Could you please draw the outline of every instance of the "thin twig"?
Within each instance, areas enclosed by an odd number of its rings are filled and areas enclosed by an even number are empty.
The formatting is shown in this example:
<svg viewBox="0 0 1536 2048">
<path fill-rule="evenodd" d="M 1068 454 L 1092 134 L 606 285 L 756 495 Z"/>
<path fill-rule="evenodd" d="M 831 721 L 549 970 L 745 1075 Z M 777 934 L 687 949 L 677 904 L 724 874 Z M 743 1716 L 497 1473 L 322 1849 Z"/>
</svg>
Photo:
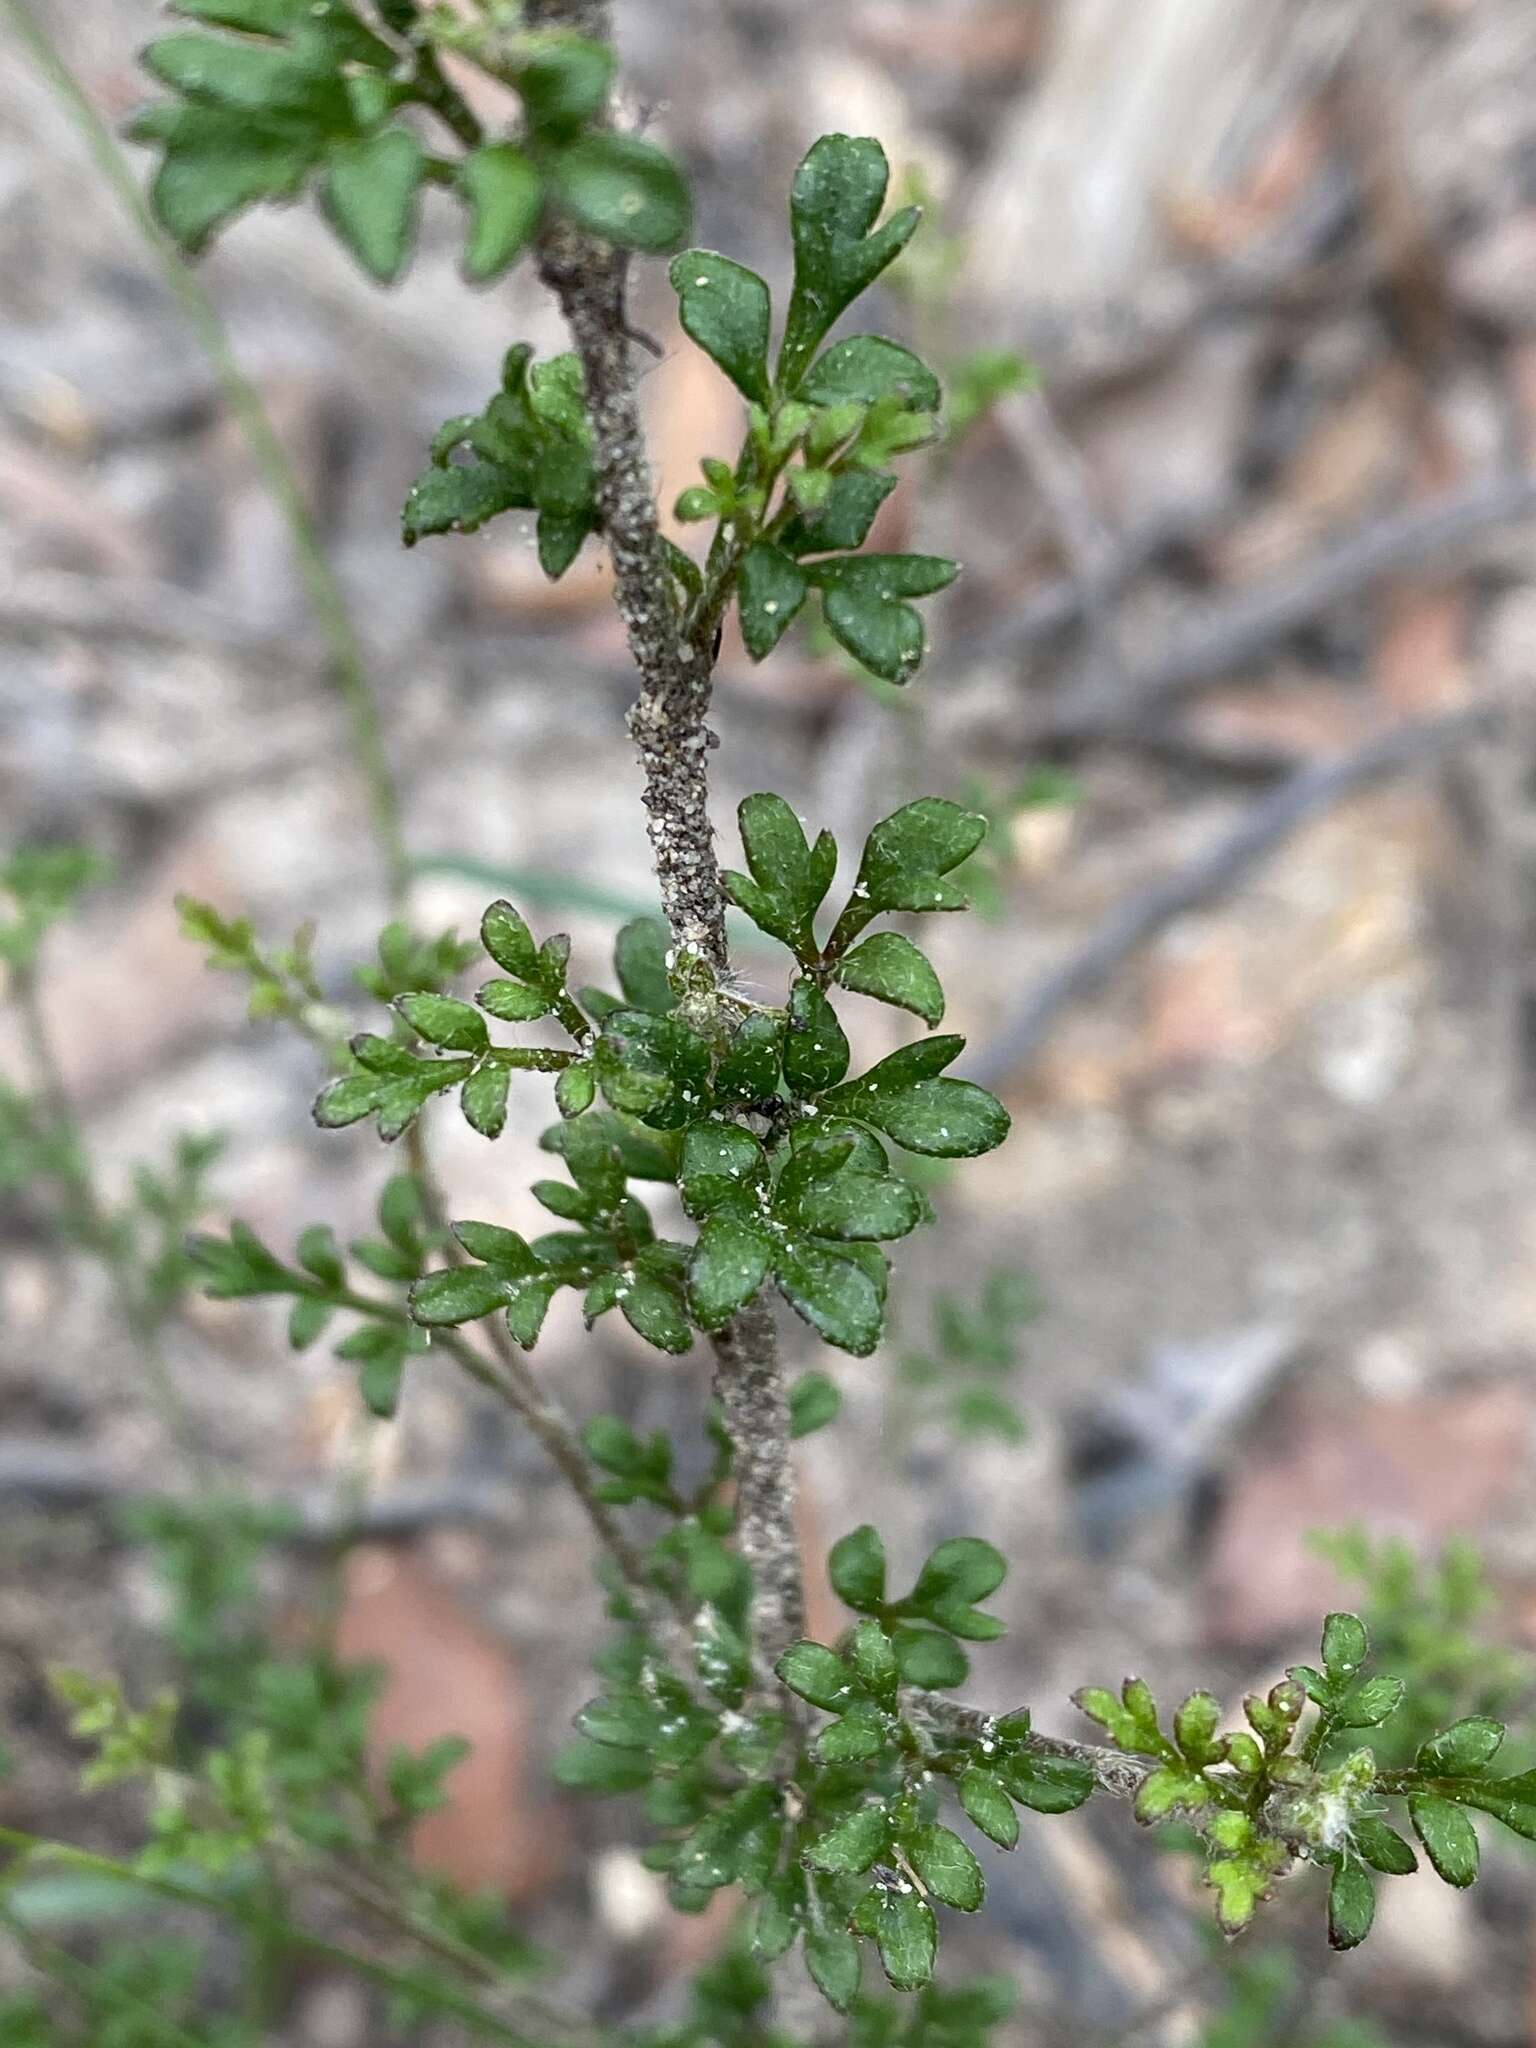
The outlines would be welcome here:
<svg viewBox="0 0 1536 2048">
<path fill-rule="evenodd" d="M 233 1897 L 222 1897 L 167 1876 L 146 1874 L 107 1856 L 44 1839 L 10 1827 L 0 1826 L 0 1848 L 48 1864 L 109 1880 L 212 1913 L 264 1934 L 282 1948 L 306 1953 L 346 1969 L 393 1993 L 419 1997 L 422 1989 L 419 1977 L 310 1933 L 291 1920 L 271 1917 Z M 476 2031 L 512 2044 L 514 2048 L 543 2048 L 538 2038 L 485 2010 L 480 2004 L 440 1980 L 433 1980 L 432 2000 Z"/>
<path fill-rule="evenodd" d="M 215 303 L 158 224 L 112 131 L 25 0 L 0 0 L 0 12 L 75 125 L 98 169 L 133 222 L 204 351 L 226 405 L 239 424 L 264 481 L 285 523 L 308 599 L 329 648 L 334 682 L 348 715 L 356 760 L 366 788 L 371 826 L 387 876 L 391 902 L 404 905 L 410 877 L 398 787 L 388 759 L 365 655 L 344 594 L 316 529 L 295 470 L 254 385 L 241 368 Z"/>
<path fill-rule="evenodd" d="M 1322 548 L 1298 570 L 1208 609 L 1202 619 L 1156 658 L 1119 679 L 1101 674 L 1053 703 L 1027 706 L 1015 730 L 1022 745 L 1045 749 L 1075 748 L 1116 735 L 1165 713 L 1191 696 L 1237 678 L 1245 668 L 1269 655 L 1279 643 L 1338 604 L 1387 579 L 1430 564 L 1497 528 L 1536 516 L 1536 474 L 1526 472 L 1481 480 L 1467 489 L 1378 522 Z"/>
<path fill-rule="evenodd" d="M 1236 826 L 1185 866 L 1117 906 L 1077 952 L 1029 994 L 1017 1012 L 967 1064 L 966 1072 L 986 1085 L 999 1085 L 1031 1059 L 1066 1009 L 1099 989 L 1131 956 L 1175 920 L 1223 896 L 1273 854 L 1296 830 L 1335 804 L 1378 781 L 1436 761 L 1489 729 L 1492 713 L 1474 708 L 1393 727 L 1343 756 L 1303 768 L 1249 807 Z"/>
</svg>

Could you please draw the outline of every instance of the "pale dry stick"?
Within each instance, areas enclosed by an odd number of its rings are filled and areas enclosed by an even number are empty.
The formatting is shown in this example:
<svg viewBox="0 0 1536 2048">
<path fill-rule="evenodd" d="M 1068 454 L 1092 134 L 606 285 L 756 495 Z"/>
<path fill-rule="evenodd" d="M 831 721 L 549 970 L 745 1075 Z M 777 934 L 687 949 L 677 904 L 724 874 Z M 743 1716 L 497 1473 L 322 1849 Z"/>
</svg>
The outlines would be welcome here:
<svg viewBox="0 0 1536 2048">
<path fill-rule="evenodd" d="M 1503 527 L 1536 518 L 1536 472 L 1517 472 L 1482 478 L 1465 488 L 1332 541 L 1294 571 L 1213 606 L 1159 654 L 1118 681 L 1100 674 L 1055 701 L 1025 707 L 1012 734 L 1022 746 L 1067 750 L 1117 738 L 1207 690 L 1240 679 L 1245 668 L 1267 657 L 1285 638 L 1340 604 L 1391 578 L 1428 565 L 1443 567 L 1446 555 L 1463 550 Z"/>
<path fill-rule="evenodd" d="M 1065 1010 L 1096 991 L 1145 944 L 1179 918 L 1224 896 L 1280 848 L 1295 831 L 1340 801 L 1381 780 L 1435 762 L 1489 730 L 1494 715 L 1486 709 L 1465 709 L 1391 728 L 1347 754 L 1302 768 L 1250 806 L 1234 828 L 1187 864 L 1116 907 L 1075 954 L 1029 993 L 1016 1012 L 965 1066 L 968 1076 L 986 1085 L 997 1086 L 1031 1059 Z"/>
<path fill-rule="evenodd" d="M 616 603 L 626 626 L 640 688 L 628 722 L 641 759 L 648 826 L 664 910 L 681 970 L 701 966 L 713 980 L 726 969 L 725 903 L 708 804 L 707 754 L 714 742 L 708 726 L 715 621 L 705 609 L 687 635 L 667 569 L 640 417 L 626 308 L 627 256 L 565 224 L 546 229 L 539 243 L 540 273 L 558 300 L 583 367 L 602 525 L 613 565 Z M 760 1298 L 714 1337 L 715 1387 L 732 1444 L 742 1553 L 752 1570 L 755 1648 L 769 1664 L 804 1630 L 803 1573 L 793 1515 L 795 1492 L 787 1400 L 772 1314 Z M 606 0 L 537 0 L 536 20 L 611 44 L 611 19 Z"/>
<path fill-rule="evenodd" d="M 1120 676 L 1123 666 L 1113 602 L 1122 548 L 1101 515 L 1085 459 L 1062 427 L 1043 391 L 1033 388 L 1003 400 L 995 411 L 998 427 L 1022 457 L 1053 525 L 1076 591 L 1092 657 L 1109 676 Z"/>
</svg>

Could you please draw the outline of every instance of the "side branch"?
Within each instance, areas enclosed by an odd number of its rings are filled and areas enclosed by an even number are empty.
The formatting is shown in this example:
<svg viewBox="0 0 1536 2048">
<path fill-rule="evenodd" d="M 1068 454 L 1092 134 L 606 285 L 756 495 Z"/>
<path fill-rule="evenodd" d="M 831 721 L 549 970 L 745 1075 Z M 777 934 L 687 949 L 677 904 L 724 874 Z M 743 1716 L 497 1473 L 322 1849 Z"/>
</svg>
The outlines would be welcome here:
<svg viewBox="0 0 1536 2048">
<path fill-rule="evenodd" d="M 1160 1766 L 1157 1759 L 1139 1756 L 1106 1746 L 1031 1733 L 1023 1746 L 1037 1756 L 1061 1758 L 1084 1765 L 1092 1772 L 1097 1789 L 1114 1797 L 1134 1800 L 1146 1779 Z M 939 1740 L 985 1741 L 993 1733 L 997 1715 L 930 1693 L 903 1693 L 903 1706 L 909 1718 L 922 1730 Z"/>
</svg>

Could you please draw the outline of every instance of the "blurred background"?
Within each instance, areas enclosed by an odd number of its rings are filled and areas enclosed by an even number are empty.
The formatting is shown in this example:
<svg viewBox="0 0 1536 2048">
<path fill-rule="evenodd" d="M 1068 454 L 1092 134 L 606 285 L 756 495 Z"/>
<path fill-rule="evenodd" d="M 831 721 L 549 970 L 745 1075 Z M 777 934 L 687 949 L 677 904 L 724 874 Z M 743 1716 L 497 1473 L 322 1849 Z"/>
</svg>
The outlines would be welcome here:
<svg viewBox="0 0 1536 2048">
<path fill-rule="evenodd" d="M 872 1361 L 833 1360 L 844 1418 L 802 1447 L 808 1548 L 871 1518 L 904 1568 L 962 1529 L 1007 1552 L 1006 1640 L 976 1657 L 970 1696 L 1082 1734 L 1067 1694 L 1138 1670 L 1170 1695 L 1205 1683 L 1231 1703 L 1313 1649 L 1319 1615 L 1342 1601 L 1373 1617 L 1386 1661 L 1457 1712 L 1496 1708 L 1535 1733 L 1536 1282 L 1536 10 L 1511 0 L 621 0 L 623 51 L 637 102 L 695 179 L 697 235 L 785 284 L 787 180 L 821 130 L 877 134 L 927 224 L 881 289 L 879 324 L 923 349 L 950 385 L 953 427 L 881 514 L 886 542 L 959 557 L 966 574 L 930 613 L 931 660 L 901 697 L 804 635 L 758 673 L 728 637 L 716 697 L 715 807 L 729 858 L 738 797 L 772 787 L 853 851 L 872 820 L 921 792 L 976 803 L 995 826 L 970 875 L 980 914 L 926 927 L 970 1071 L 1010 1103 L 1011 1142 L 939 1185 L 941 1220 L 901 1261 L 895 1339 Z M 284 1253 L 307 1222 L 365 1232 L 391 1159 L 364 1130 L 323 1136 L 307 1115 L 324 1063 L 179 930 L 179 891 L 243 919 L 275 950 L 310 922 L 319 1001 L 358 1023 L 388 899 L 349 721 L 292 541 L 204 348 L 58 94 L 11 41 L 0 74 L 0 860 L 30 841 L 82 843 L 109 865 L 43 956 L 47 1030 L 109 1204 L 140 1202 L 145 1229 L 240 1215 Z M 416 927 L 470 933 L 490 896 L 507 893 L 600 979 L 617 924 L 655 904 L 623 712 L 631 684 L 599 550 L 550 586 L 518 521 L 402 554 L 397 513 L 437 424 L 485 403 L 507 344 L 563 345 L 533 278 L 477 294 L 458 281 L 446 205 L 403 288 L 368 288 L 309 209 L 259 212 L 227 234 L 199 272 L 277 429 L 353 610 L 402 802 Z M 278 1310 L 184 1293 L 156 1341 L 220 1482 L 315 1512 L 362 1469 L 383 1530 L 342 1561 L 338 1643 L 393 1667 L 381 1717 L 391 1741 L 463 1732 L 478 1750 L 421 1846 L 433 1866 L 507 1896 L 575 1999 L 617 2019 L 665 2016 L 720 1923 L 674 1920 L 635 1854 L 644 1823 L 555 1794 L 547 1781 L 601 1625 L 585 1529 L 532 1448 L 438 1373 L 414 1367 L 398 1424 L 365 1429 L 353 1365 L 286 1347 Z M 1326 1965 L 1318 1882 L 1299 1877 L 1248 1946 L 1217 1954 L 1191 1862 L 1094 1807 L 989 1860 L 991 1909 L 947 1944 L 952 1966 L 1005 1972 L 1020 1990 L 1019 2042 L 1518 2043 L 1536 2037 L 1529 1856 L 1490 1841 L 1478 1890 L 1394 1883 L 1368 1948 Z M 15 1010 L 0 1011 L 0 1712 L 10 1824 L 109 1846 L 132 1840 L 131 1801 L 88 1799 L 44 1667 L 61 1660 L 153 1690 L 169 1659 L 164 1576 L 119 1517 L 130 1500 L 190 1484 L 106 1271 L 71 1244 L 20 1106 L 33 1078 Z M 534 1362 L 572 1408 L 697 1435 L 703 1360 L 663 1361 L 609 1319 L 591 1340 L 558 1308 Z M 738 434 L 736 396 L 677 330 L 662 265 L 639 265 L 633 316 L 661 347 L 644 383 L 663 506 Z M 453 1211 L 527 1228 L 547 1092 L 530 1082 L 495 1148 L 445 1113 L 436 1128 Z M 110 123 L 144 96 L 135 52 L 160 24 L 147 0 L 35 0 L 35 10 Z M 376 2040 L 367 1993 L 316 1968 L 270 2038 L 316 2048 Z M 316 1598 L 312 1555 L 280 1547 L 260 1559 L 260 1593 L 290 1632 Z M 858 1004 L 847 1024 L 868 1059 L 902 1040 L 891 1013 Z M 786 1318 L 795 1364 L 826 1363 Z M 778 970 L 746 942 L 747 987 Z"/>
</svg>

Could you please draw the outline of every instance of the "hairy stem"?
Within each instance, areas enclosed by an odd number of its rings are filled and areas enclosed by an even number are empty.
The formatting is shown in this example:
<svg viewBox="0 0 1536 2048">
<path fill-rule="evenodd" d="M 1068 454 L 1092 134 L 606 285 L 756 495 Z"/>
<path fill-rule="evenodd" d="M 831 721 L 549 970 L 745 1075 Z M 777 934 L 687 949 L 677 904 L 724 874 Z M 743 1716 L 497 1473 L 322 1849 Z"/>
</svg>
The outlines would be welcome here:
<svg viewBox="0 0 1536 2048">
<path fill-rule="evenodd" d="M 1024 1746 L 1035 1755 L 1065 1759 L 1088 1766 L 1099 1790 L 1119 1798 L 1135 1799 L 1146 1779 L 1161 1767 L 1161 1760 L 1127 1753 L 1111 1747 L 1031 1733 Z M 907 1692 L 903 1696 L 903 1707 L 909 1719 L 920 1729 L 939 1740 L 987 1741 L 993 1735 L 998 1714 L 930 1693 Z"/>
<path fill-rule="evenodd" d="M 614 572 L 615 593 L 641 683 L 628 723 L 641 760 L 648 825 L 663 906 L 679 961 L 700 960 L 718 976 L 726 969 L 725 900 L 709 814 L 707 756 L 714 739 L 706 724 L 711 689 L 713 621 L 707 633 L 689 634 L 668 573 L 645 449 L 626 313 L 627 257 L 564 223 L 546 229 L 539 243 L 540 273 L 561 306 L 582 364 L 587 408 L 594 428 L 598 502 Z M 754 1574 L 754 1630 L 758 1654 L 772 1659 L 799 1632 L 803 1610 L 800 1557 L 793 1520 L 794 1488 L 787 1400 L 771 1314 L 759 1300 L 714 1338 L 717 1392 L 733 1448 L 741 1545 Z M 533 19 L 597 39 L 612 39 L 607 0 L 538 0 Z"/>
<path fill-rule="evenodd" d="M 715 1339 L 715 1391 L 733 1449 L 733 1471 L 737 1492 L 737 1532 L 741 1550 L 753 1573 L 756 1648 L 771 1665 L 804 1630 L 804 1600 L 800 1551 L 793 1521 L 795 1481 L 791 1456 L 789 1409 L 771 1313 L 761 1297 L 736 1316 Z"/>
<path fill-rule="evenodd" d="M 329 650 L 332 677 L 347 714 L 355 757 L 366 791 L 371 826 L 387 878 L 389 899 L 398 912 L 405 905 L 411 870 L 403 834 L 399 791 L 383 742 L 380 719 L 364 653 L 344 593 L 317 532 L 294 467 L 254 385 L 241 368 L 213 300 L 159 226 L 112 131 L 25 0 L 0 0 L 0 18 L 6 21 L 79 132 L 96 167 L 130 217 L 192 329 L 286 527 L 309 604 Z"/>
</svg>

